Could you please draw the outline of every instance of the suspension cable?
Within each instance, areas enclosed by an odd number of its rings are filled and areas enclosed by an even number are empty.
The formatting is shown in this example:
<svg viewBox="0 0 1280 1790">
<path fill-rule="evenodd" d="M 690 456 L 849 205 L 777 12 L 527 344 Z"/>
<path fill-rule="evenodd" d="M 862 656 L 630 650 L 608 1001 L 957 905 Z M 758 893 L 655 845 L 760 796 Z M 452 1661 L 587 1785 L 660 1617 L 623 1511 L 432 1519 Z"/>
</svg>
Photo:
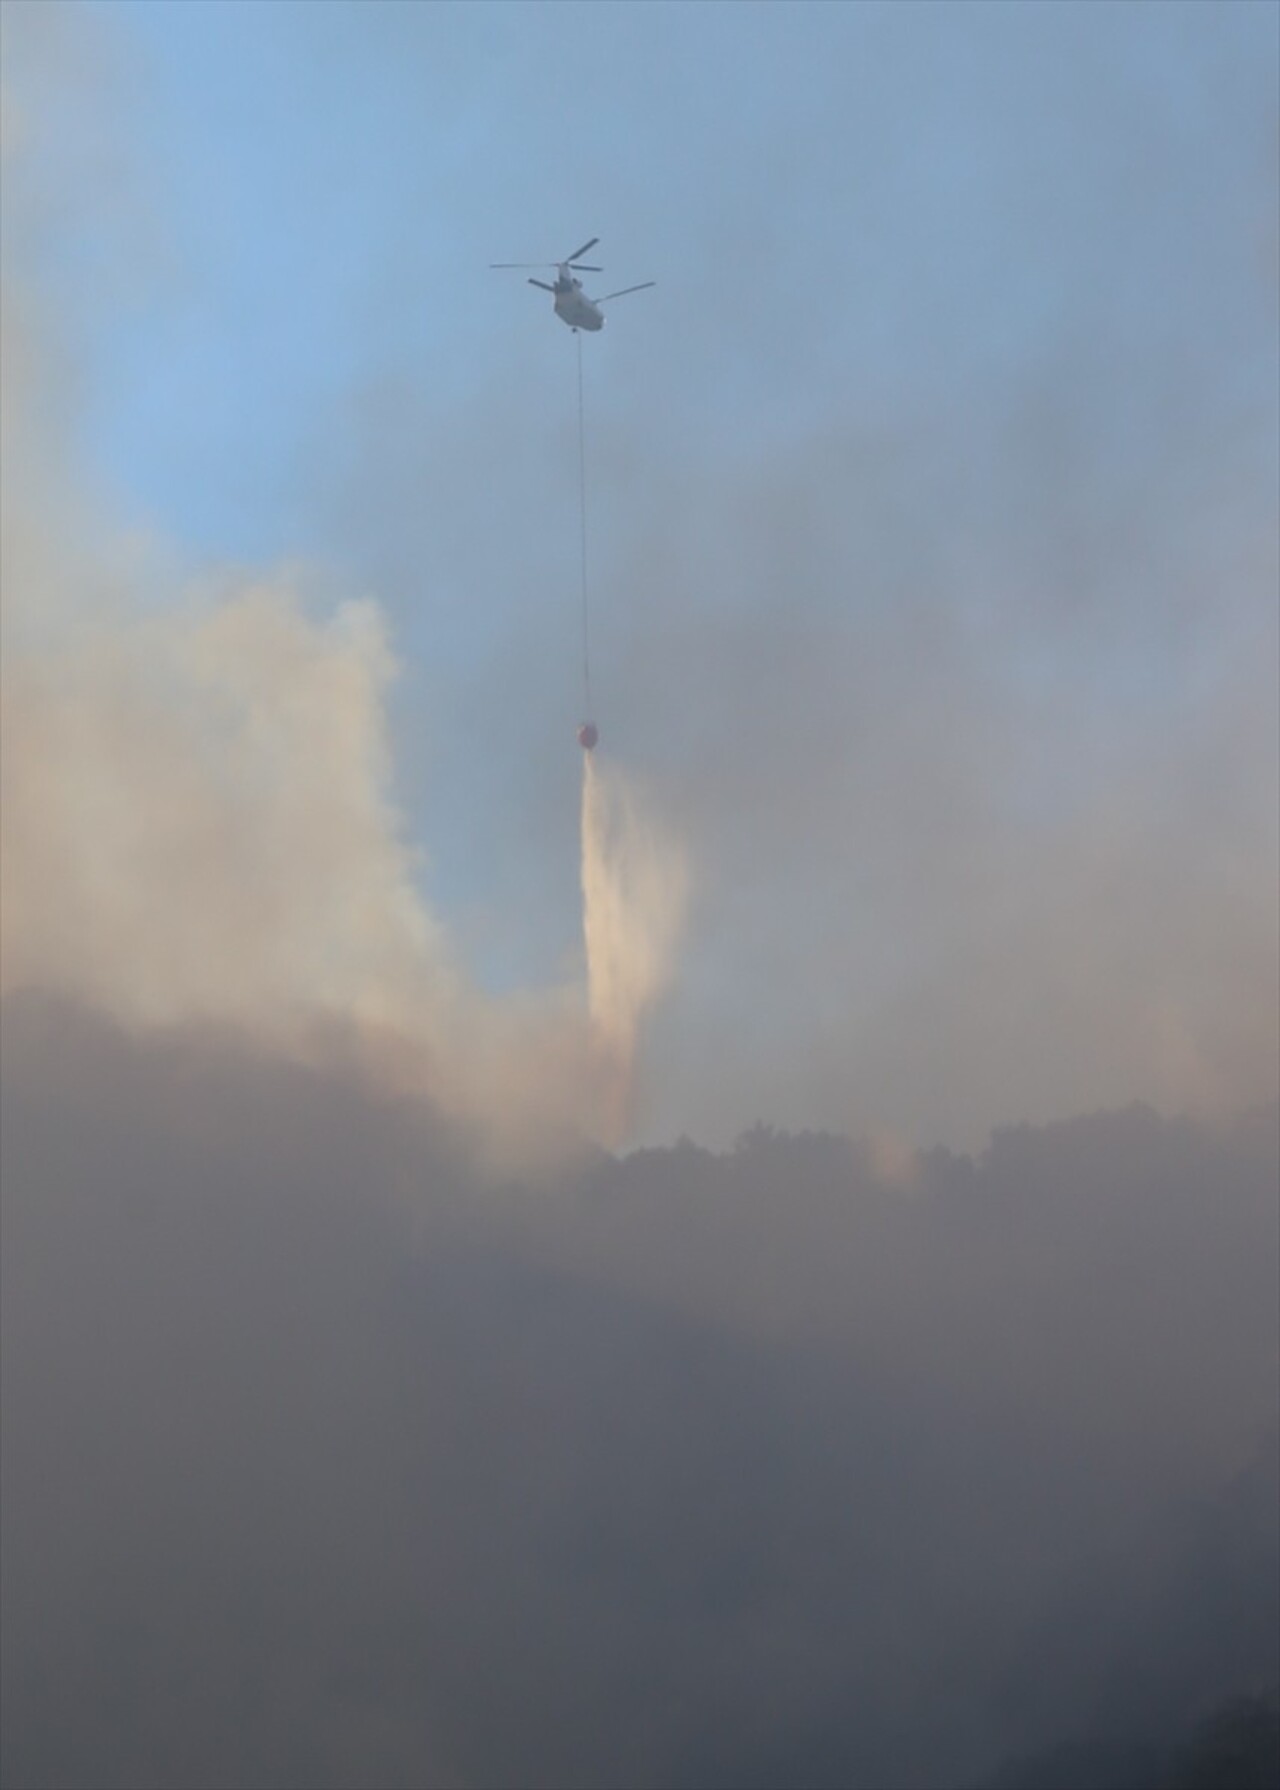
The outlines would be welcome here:
<svg viewBox="0 0 1280 1790">
<path fill-rule="evenodd" d="M 582 343 L 581 332 L 574 330 L 577 350 L 580 526 L 582 667 L 585 708 L 584 721 L 591 721 L 592 715 L 589 639 L 585 449 Z"/>
</svg>

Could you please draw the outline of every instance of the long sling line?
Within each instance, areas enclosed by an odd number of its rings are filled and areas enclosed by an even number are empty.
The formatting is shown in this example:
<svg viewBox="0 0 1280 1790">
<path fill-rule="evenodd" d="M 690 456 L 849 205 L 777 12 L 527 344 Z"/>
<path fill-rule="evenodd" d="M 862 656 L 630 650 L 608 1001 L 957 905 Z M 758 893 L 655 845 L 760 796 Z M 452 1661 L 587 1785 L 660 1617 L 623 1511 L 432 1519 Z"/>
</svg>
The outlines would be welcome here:
<svg viewBox="0 0 1280 1790">
<path fill-rule="evenodd" d="M 574 330 L 577 347 L 580 526 L 582 663 L 585 707 L 584 721 L 592 720 L 589 638 L 585 448 L 582 347 L 581 333 Z"/>
</svg>

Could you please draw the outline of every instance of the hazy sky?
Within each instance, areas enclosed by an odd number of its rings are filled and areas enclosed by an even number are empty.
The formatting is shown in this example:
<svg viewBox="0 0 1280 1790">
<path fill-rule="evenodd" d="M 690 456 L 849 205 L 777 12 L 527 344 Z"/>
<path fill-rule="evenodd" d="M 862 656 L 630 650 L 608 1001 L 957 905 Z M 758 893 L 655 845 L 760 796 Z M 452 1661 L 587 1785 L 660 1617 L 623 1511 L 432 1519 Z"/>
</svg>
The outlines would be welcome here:
<svg viewBox="0 0 1280 1790">
<path fill-rule="evenodd" d="M 350 597 L 379 605 L 390 657 L 387 819 L 414 851 L 412 880 L 463 975 L 503 999 L 579 977 L 575 346 L 542 295 L 487 262 L 558 255 L 599 233 L 600 289 L 655 279 L 586 344 L 595 693 L 605 752 L 638 778 L 688 858 L 692 905 L 677 968 L 642 1057 L 641 1135 L 726 1138 L 756 1118 L 976 1142 L 991 1123 L 1144 1096 L 1166 1107 L 1253 1099 L 1274 1088 L 1277 1066 L 1277 55 L 1274 6 L 428 6 L 6 5 L 6 260 L 43 346 L 28 413 L 57 434 L 55 474 L 132 566 L 133 607 L 177 613 L 201 584 L 288 578 L 319 618 Z M 8 450 L 34 464 L 31 427 Z"/>
</svg>

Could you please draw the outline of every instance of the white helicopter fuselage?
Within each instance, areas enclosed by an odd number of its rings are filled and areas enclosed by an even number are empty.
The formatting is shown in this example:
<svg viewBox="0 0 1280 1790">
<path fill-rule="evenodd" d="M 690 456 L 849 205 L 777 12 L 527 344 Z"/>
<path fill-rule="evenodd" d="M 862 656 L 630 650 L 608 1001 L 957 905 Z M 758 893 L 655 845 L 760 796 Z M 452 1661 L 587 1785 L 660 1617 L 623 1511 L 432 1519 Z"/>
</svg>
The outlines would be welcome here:
<svg viewBox="0 0 1280 1790">
<path fill-rule="evenodd" d="M 605 326 L 603 303 L 653 286 L 657 282 L 647 281 L 606 294 L 601 300 L 593 300 L 585 294 L 575 272 L 582 271 L 600 274 L 604 269 L 584 262 L 579 258 L 594 247 L 599 239 L 594 237 L 572 256 L 563 261 L 547 263 L 492 263 L 492 268 L 554 268 L 556 272 L 555 284 L 531 276 L 527 283 L 553 295 L 553 307 L 558 317 L 573 331 L 598 332 Z"/>
<path fill-rule="evenodd" d="M 529 284 L 550 293 L 555 315 L 572 330 L 605 328 L 605 305 L 612 299 L 626 299 L 628 292 L 644 292 L 658 282 L 646 278 L 637 286 L 623 286 L 620 292 L 607 292 L 602 299 L 589 299 L 582 288 L 582 283 L 574 274 L 603 274 L 603 267 L 593 267 L 579 258 L 601 241 L 599 236 L 594 236 L 565 261 L 491 261 L 491 267 L 555 267 L 555 285 L 551 286 L 546 279 L 530 279 Z"/>
<path fill-rule="evenodd" d="M 554 308 L 556 313 L 567 326 L 575 330 L 599 331 L 604 326 L 605 318 L 598 305 L 586 296 L 579 281 L 566 274 L 557 279 L 554 289 Z"/>
</svg>

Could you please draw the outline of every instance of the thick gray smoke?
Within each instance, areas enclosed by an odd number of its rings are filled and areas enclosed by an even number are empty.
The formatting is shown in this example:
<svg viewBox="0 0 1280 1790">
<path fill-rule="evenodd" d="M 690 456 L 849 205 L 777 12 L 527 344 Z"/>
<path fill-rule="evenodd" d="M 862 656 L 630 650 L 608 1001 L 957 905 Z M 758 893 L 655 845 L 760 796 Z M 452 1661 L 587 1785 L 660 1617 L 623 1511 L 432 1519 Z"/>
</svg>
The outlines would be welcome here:
<svg viewBox="0 0 1280 1790">
<path fill-rule="evenodd" d="M 889 1180 L 846 1140 L 755 1132 L 724 1156 L 685 1146 L 586 1165 L 554 1188 L 492 1187 L 430 1107 L 184 1027 L 143 1043 L 77 1007 L 21 995 L 4 1003 L 0 1408 L 4 1436 L 3 1785 L 232 1790 L 651 1786 L 946 1790 L 983 1780 L 1005 1756 L 1081 1739 L 1158 1743 L 1226 1695 L 1273 1685 L 1277 1675 L 1277 1112 L 1210 1126 L 1133 1111 L 998 1134 L 982 1159 L 929 1154 Z"/>
</svg>

